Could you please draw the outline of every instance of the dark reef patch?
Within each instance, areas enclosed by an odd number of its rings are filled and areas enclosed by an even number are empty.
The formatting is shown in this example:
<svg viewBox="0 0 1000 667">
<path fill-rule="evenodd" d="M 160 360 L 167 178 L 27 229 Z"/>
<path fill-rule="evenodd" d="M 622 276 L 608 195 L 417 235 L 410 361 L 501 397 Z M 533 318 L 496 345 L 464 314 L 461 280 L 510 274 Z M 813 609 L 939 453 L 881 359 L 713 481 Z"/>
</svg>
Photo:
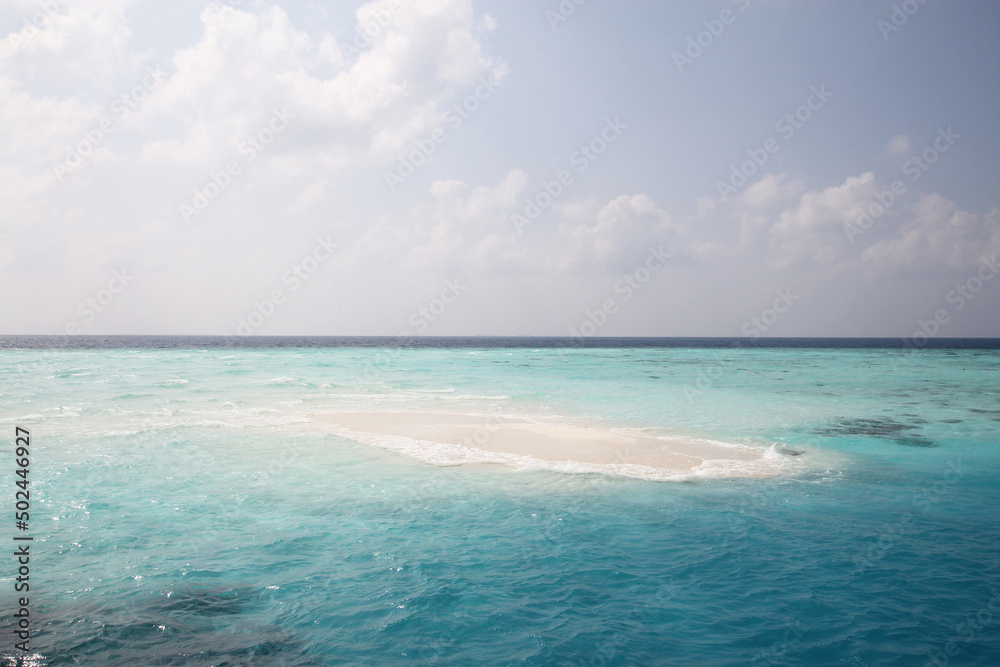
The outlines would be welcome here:
<svg viewBox="0 0 1000 667">
<path fill-rule="evenodd" d="M 919 434 L 918 426 L 910 423 L 905 423 L 886 417 L 878 418 L 837 418 L 829 425 L 815 430 L 816 434 L 830 436 L 865 436 L 889 440 L 901 445 L 912 447 L 937 447 L 936 443 Z M 921 424 L 925 421 L 918 419 Z"/>
</svg>

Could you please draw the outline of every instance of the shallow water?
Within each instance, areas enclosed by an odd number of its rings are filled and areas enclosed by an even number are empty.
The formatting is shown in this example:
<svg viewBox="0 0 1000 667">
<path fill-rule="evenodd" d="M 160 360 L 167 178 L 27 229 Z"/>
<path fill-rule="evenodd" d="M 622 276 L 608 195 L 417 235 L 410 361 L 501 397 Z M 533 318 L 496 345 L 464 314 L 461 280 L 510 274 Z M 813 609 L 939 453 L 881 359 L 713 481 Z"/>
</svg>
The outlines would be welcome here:
<svg viewBox="0 0 1000 667">
<path fill-rule="evenodd" d="M 14 498 L 12 450 L 15 425 L 32 431 L 32 647 L 40 664 L 324 665 L 329 664 L 899 664 L 1000 664 L 1000 382 L 1000 352 L 993 350 L 642 348 L 619 349 L 346 347 L 206 349 L 3 350 L 0 360 L 4 461 L 2 495 Z M 307 414 L 335 410 L 419 410 L 514 417 L 783 449 L 781 474 L 767 479 L 709 477 L 670 482 L 483 462 L 448 466 L 314 429 Z M 11 558 L 3 569 L 4 655 L 10 654 L 13 593 Z"/>
</svg>

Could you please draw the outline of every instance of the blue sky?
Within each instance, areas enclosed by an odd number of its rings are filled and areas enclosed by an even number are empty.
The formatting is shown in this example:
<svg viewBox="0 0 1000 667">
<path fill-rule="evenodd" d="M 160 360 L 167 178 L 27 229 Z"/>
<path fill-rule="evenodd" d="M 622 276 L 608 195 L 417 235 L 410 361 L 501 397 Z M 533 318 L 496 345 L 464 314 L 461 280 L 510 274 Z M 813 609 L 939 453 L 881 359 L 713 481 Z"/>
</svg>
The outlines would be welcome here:
<svg viewBox="0 0 1000 667">
<path fill-rule="evenodd" d="M 0 278 L 4 333 L 569 335 L 782 336 L 1000 336 L 1000 291 L 992 257 L 1000 251 L 1000 133 L 997 129 L 1000 6 L 987 2 L 597 2 L 548 1 L 316 3 L 16 0 L 0 8 L 0 181 Z M 722 200 L 719 186 L 756 154 L 748 176 Z M 531 201 L 540 205 L 538 218 L 526 220 Z"/>
</svg>

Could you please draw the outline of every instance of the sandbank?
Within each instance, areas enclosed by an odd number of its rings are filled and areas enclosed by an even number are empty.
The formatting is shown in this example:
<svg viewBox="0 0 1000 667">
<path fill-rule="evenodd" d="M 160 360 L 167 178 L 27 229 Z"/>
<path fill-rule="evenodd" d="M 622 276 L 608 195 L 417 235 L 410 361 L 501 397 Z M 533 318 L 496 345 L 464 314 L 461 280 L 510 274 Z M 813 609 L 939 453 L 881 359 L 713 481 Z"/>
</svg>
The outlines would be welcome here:
<svg viewBox="0 0 1000 667">
<path fill-rule="evenodd" d="M 651 471 L 637 476 L 666 477 L 707 472 L 714 476 L 763 477 L 777 474 L 776 459 L 785 459 L 766 450 L 705 439 L 651 436 L 640 433 L 578 425 L 559 425 L 509 417 L 418 412 L 345 412 L 309 415 L 311 419 L 335 432 L 371 444 L 385 446 L 438 463 L 485 462 L 517 463 L 531 460 L 556 464 L 577 464 L 620 473 Z M 477 457 L 476 453 L 496 455 Z"/>
</svg>

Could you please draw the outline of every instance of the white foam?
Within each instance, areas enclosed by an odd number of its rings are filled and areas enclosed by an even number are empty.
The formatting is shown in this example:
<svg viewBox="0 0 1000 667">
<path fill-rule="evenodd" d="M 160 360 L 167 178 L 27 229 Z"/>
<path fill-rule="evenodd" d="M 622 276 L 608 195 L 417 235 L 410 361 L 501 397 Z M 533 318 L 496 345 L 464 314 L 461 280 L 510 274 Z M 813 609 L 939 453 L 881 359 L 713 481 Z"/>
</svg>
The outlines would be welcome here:
<svg viewBox="0 0 1000 667">
<path fill-rule="evenodd" d="M 485 450 L 466 445 L 445 443 L 407 436 L 356 431 L 334 424 L 328 424 L 328 430 L 348 439 L 400 453 L 436 466 L 453 466 L 471 464 L 501 464 L 518 470 L 533 471 L 545 470 L 569 474 L 600 474 L 654 481 L 688 481 L 693 479 L 760 478 L 773 477 L 798 467 L 790 457 L 778 453 L 773 446 L 763 451 L 737 443 L 724 443 L 728 446 L 760 454 L 760 458 L 753 460 L 725 459 L 709 459 L 689 471 L 659 468 L 635 463 L 597 463 L 569 460 L 554 461 L 527 455 Z"/>
<path fill-rule="evenodd" d="M 5 418 L 0 418 L 0 422 L 6 423 L 23 422 L 35 422 L 42 421 L 46 418 L 41 414 L 34 413 L 17 417 Z"/>
</svg>

